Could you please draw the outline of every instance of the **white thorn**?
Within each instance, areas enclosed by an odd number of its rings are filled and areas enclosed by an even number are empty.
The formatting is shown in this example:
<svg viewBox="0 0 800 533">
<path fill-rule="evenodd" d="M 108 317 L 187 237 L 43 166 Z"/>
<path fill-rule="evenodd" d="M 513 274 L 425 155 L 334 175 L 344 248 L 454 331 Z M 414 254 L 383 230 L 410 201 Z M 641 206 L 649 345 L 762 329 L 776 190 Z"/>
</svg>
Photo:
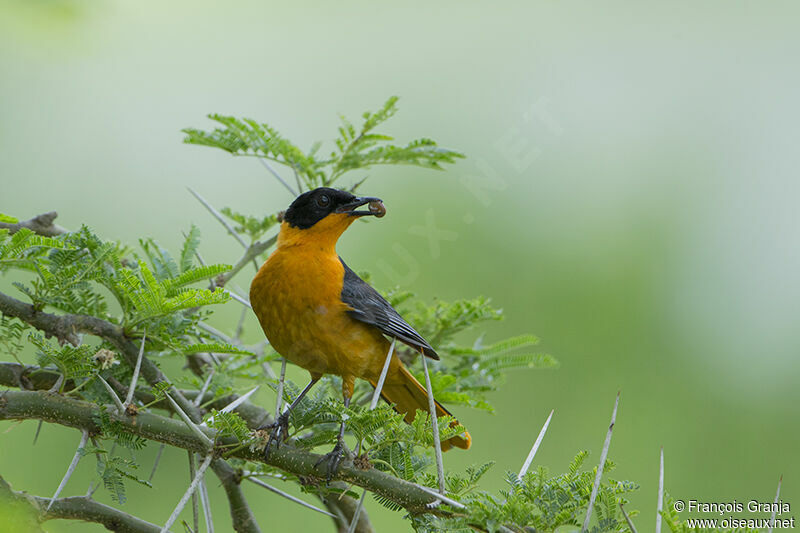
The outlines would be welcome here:
<svg viewBox="0 0 800 533">
<path fill-rule="evenodd" d="M 450 498 L 439 493 L 428 487 L 421 485 L 417 484 L 416 486 L 425 492 L 440 499 L 443 502 L 453 507 L 465 510 L 466 506 L 457 501 Z"/>
<path fill-rule="evenodd" d="M 369 409 L 372 410 L 377 406 L 384 383 L 394 351 L 396 343 L 396 338 L 393 338 L 380 375 L 375 388 L 370 405 Z"/>
<path fill-rule="evenodd" d="M 231 298 L 237 301 L 248 308 L 252 308 L 250 301 L 244 297 L 238 294 L 227 288 L 223 288 L 224 291 L 231 296 Z"/>
<path fill-rule="evenodd" d="M 294 196 L 298 195 L 280 175 L 266 161 L 260 157 L 257 157 L 258 161 L 290 192 Z"/>
<path fill-rule="evenodd" d="M 445 483 L 442 453 L 435 404 L 426 356 L 421 353 L 428 397 L 429 408 L 433 433 L 434 449 L 436 459 L 438 480 L 439 484 L 440 494 L 445 495 Z"/>
<path fill-rule="evenodd" d="M 205 206 L 208 211 L 223 225 L 230 235 L 231 234 L 246 250 L 248 246 L 242 238 L 225 219 L 222 214 L 218 211 L 200 195 L 192 189 L 187 187 L 189 191 L 201 204 Z"/>
<path fill-rule="evenodd" d="M 171 404 L 173 408 L 179 415 L 186 424 L 203 442 L 209 448 L 213 447 L 213 442 L 200 428 L 197 424 L 195 424 L 168 393 L 164 394 Z"/>
<path fill-rule="evenodd" d="M 623 504 L 620 502 L 619 506 L 622 513 L 626 521 L 631 532 L 632 533 L 638 533 L 631 519 L 624 509 Z"/>
<path fill-rule="evenodd" d="M 199 406 L 202 402 L 203 397 L 207 391 L 213 377 L 215 373 L 215 369 L 212 369 L 209 374 L 201 388 L 193 403 L 195 406 Z"/>
<path fill-rule="evenodd" d="M 253 483 L 296 503 L 310 509 L 333 518 L 337 518 L 337 516 L 314 506 L 306 502 L 268 484 L 259 479 L 247 476 L 247 479 Z"/>
<path fill-rule="evenodd" d="M 204 479 L 200 483 L 198 490 L 200 494 L 201 504 L 203 511 L 206 528 L 207 533 L 214 533 L 214 527 L 210 504 L 206 486 Z"/>
<path fill-rule="evenodd" d="M 118 396 L 112 387 L 98 374 L 97 377 L 105 387 L 115 404 L 119 413 L 122 414 L 125 412 L 125 408 Z"/>
<path fill-rule="evenodd" d="M 132 403 L 139 374 L 144 351 L 146 339 L 146 327 L 143 331 L 143 335 L 132 377 L 131 384 L 128 391 L 125 403 L 126 407 Z"/>
<path fill-rule="evenodd" d="M 233 410 L 237 407 L 243 403 L 254 393 L 258 390 L 259 386 L 256 386 L 247 393 L 239 397 L 235 400 L 231 402 L 220 410 L 221 413 L 227 413 Z M 207 421 L 199 425 L 203 426 L 207 426 L 208 422 L 210 422 L 214 420 L 213 414 Z"/>
<path fill-rule="evenodd" d="M 81 450 L 85 448 L 89 438 L 88 430 L 83 430 L 80 442 L 66 473 L 57 488 L 48 505 L 46 510 L 49 511 L 53 503 L 57 498 L 74 472 L 81 457 Z"/>
<path fill-rule="evenodd" d="M 779 479 L 778 487 L 777 490 L 772 511 L 768 533 L 772 533 L 775 523 L 776 513 L 780 496 L 782 480 L 783 475 Z"/>
<path fill-rule="evenodd" d="M 610 445 L 612 433 L 615 423 L 619 401 L 620 393 L 618 392 L 612 414 L 611 422 L 607 433 L 603 448 L 601 452 L 600 459 L 595 478 L 586 515 L 581 531 L 584 532 L 588 530 L 588 526 L 593 508 L 597 495 L 602 477 L 605 462 Z"/>
<path fill-rule="evenodd" d="M 161 529 L 160 533 L 167 533 L 177 518 L 196 489 L 198 484 L 202 479 L 205 472 L 213 458 L 213 454 L 208 454 L 205 459 L 198 469 L 191 483 L 166 523 Z"/>
<path fill-rule="evenodd" d="M 518 479 L 521 479 L 527 472 L 536 454 L 545 434 L 554 413 L 552 409 L 549 415 L 539 433 L 518 475 Z"/>
<path fill-rule="evenodd" d="M 235 400 L 230 403 L 221 409 L 220 412 L 226 413 L 233 410 L 243 403 L 248 400 L 248 398 L 258 390 L 260 386 L 256 386 L 244 395 L 240 396 Z"/>
<path fill-rule="evenodd" d="M 361 497 L 358 502 L 354 512 L 353 517 L 348 528 L 348 533 L 355 533 L 356 528 L 358 523 L 363 506 L 365 498 L 367 492 L 366 489 L 363 492 Z"/>
</svg>

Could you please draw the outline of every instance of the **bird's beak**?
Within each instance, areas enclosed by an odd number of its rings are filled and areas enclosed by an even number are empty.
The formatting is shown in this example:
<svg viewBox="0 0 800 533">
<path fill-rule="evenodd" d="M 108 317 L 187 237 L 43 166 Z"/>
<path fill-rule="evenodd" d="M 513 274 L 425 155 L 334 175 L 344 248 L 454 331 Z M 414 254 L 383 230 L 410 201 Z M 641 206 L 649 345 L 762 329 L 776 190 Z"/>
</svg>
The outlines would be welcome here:
<svg viewBox="0 0 800 533">
<path fill-rule="evenodd" d="M 352 201 L 339 207 L 334 211 L 337 213 L 345 213 L 351 216 L 362 216 L 373 215 L 379 217 L 379 218 L 386 214 L 386 210 L 381 199 L 374 197 L 357 197 Z M 356 210 L 358 207 L 369 204 L 369 210 Z"/>
</svg>

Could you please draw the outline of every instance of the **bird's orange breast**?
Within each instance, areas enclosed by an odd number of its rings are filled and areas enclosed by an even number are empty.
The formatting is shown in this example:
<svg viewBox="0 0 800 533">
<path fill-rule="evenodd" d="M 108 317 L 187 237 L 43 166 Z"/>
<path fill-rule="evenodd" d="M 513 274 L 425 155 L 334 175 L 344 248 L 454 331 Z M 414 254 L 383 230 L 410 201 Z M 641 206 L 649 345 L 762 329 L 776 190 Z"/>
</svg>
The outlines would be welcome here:
<svg viewBox="0 0 800 533">
<path fill-rule="evenodd" d="M 284 357 L 314 374 L 330 373 L 344 376 L 369 377 L 380 369 L 381 357 L 376 364 L 374 354 L 379 350 L 383 353 L 388 344 L 384 337 L 372 328 L 351 318 L 346 311 L 350 308 L 340 300 L 344 277 L 344 267 L 335 252 L 327 253 L 313 247 L 296 246 L 286 249 L 278 248 L 263 265 L 252 282 L 250 294 L 251 304 L 271 345 Z"/>
</svg>

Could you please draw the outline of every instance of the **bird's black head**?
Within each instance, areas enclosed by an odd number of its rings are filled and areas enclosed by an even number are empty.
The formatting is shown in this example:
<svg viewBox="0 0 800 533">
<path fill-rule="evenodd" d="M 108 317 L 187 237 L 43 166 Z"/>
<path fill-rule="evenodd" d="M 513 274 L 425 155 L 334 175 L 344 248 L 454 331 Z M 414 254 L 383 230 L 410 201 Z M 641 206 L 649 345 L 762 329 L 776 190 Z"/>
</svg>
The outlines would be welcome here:
<svg viewBox="0 0 800 533">
<path fill-rule="evenodd" d="M 308 229 L 324 218 L 332 214 L 338 214 L 350 217 L 356 217 L 370 215 L 383 216 L 385 209 L 380 199 L 372 197 L 357 197 L 348 192 L 326 187 L 321 187 L 301 194 L 295 199 L 284 214 L 284 219 L 289 225 L 301 229 Z M 370 203 L 370 210 L 356 210 L 356 208 Z"/>
</svg>

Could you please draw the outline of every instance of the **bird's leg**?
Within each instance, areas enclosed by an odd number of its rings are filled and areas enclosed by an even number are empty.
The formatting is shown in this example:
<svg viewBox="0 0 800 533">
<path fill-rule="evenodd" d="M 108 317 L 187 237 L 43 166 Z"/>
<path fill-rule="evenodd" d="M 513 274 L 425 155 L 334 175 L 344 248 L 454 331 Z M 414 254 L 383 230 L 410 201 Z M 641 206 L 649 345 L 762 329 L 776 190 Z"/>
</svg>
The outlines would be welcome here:
<svg viewBox="0 0 800 533">
<path fill-rule="evenodd" d="M 344 435 L 346 418 L 341 422 L 336 444 L 331 452 L 321 457 L 314 466 L 318 466 L 323 463 L 327 463 L 327 480 L 330 481 L 338 469 L 345 451 Z M 344 407 L 348 408 L 353 394 L 354 386 L 354 377 L 343 377 L 343 385 Z"/>
<path fill-rule="evenodd" d="M 265 460 L 268 459 L 273 443 L 277 449 L 281 442 L 288 438 L 288 430 L 289 416 L 291 412 L 300 402 L 313 386 L 319 381 L 320 377 L 312 375 L 311 381 L 309 383 L 285 411 L 279 415 L 274 423 L 270 426 L 271 430 L 268 442 L 264 450 L 264 454 Z"/>
</svg>

